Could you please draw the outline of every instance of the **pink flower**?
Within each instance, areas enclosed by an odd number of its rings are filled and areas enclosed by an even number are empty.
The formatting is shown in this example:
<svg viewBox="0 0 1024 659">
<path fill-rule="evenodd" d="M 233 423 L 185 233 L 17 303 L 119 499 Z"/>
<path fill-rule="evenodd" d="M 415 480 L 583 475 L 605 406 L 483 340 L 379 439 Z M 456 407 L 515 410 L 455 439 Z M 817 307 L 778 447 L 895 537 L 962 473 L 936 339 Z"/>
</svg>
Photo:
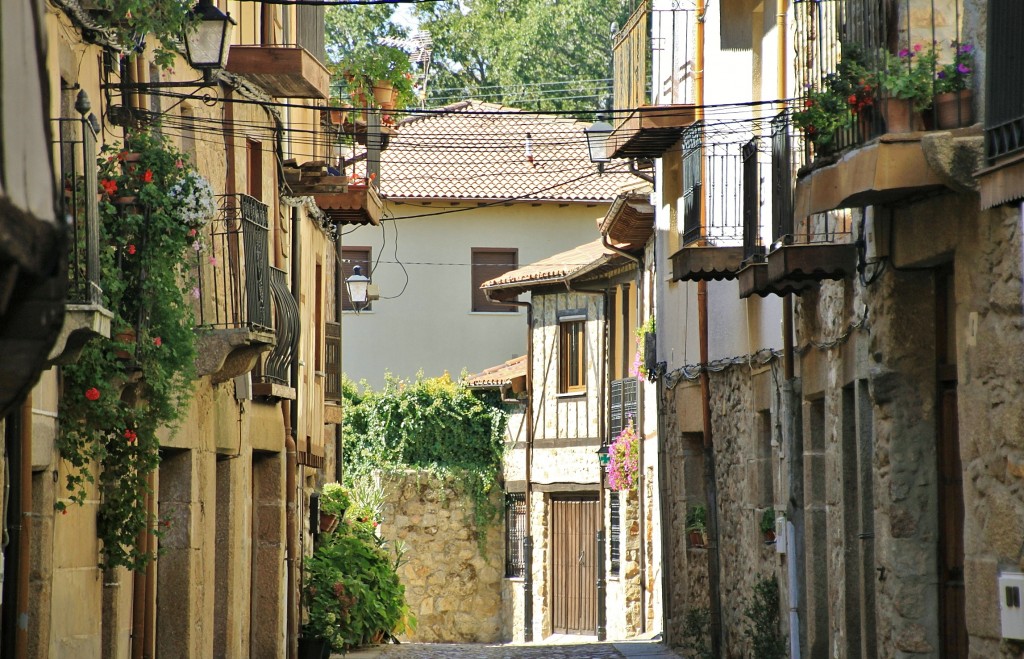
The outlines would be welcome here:
<svg viewBox="0 0 1024 659">
<path fill-rule="evenodd" d="M 134 244 L 130 244 L 127 246 L 127 250 L 128 254 L 133 255 L 137 252 L 136 247 Z"/>
<path fill-rule="evenodd" d="M 194 287 L 192 290 L 192 297 L 197 300 L 201 298 L 201 293 L 199 287 Z"/>
<path fill-rule="evenodd" d="M 153 339 L 153 342 L 154 346 L 159 347 L 162 345 L 162 341 L 161 337 L 158 336 Z"/>
<path fill-rule="evenodd" d="M 188 232 L 188 236 L 190 237 L 194 237 L 196 234 L 197 233 L 195 228 L 193 228 Z"/>
<path fill-rule="evenodd" d="M 181 169 L 185 166 L 183 162 L 180 158 L 176 160 L 175 165 L 176 168 Z"/>
<path fill-rule="evenodd" d="M 209 260 L 210 265 L 212 266 L 216 266 L 217 264 L 217 260 L 215 256 L 211 256 Z"/>
<path fill-rule="evenodd" d="M 192 243 L 192 249 L 197 252 L 201 251 L 202 247 L 201 243 L 197 240 Z"/>
<path fill-rule="evenodd" d="M 86 390 L 84 394 L 87 399 L 91 401 L 95 401 L 99 399 L 101 394 L 97 388 L 93 387 Z"/>
</svg>

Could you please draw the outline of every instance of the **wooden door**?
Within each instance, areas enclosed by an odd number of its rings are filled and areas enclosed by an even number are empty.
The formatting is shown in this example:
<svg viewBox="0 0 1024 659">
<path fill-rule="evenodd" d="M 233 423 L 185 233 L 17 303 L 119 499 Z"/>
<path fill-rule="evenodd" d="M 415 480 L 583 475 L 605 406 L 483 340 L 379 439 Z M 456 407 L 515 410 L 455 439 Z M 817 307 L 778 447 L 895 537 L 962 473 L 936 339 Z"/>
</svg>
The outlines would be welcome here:
<svg viewBox="0 0 1024 659">
<path fill-rule="evenodd" d="M 965 610 L 963 530 L 964 526 L 963 485 L 958 435 L 957 394 L 955 382 L 943 384 L 940 389 L 939 484 L 939 552 L 940 630 L 942 637 L 941 658 L 946 659 L 966 659 L 968 645 Z"/>
<path fill-rule="evenodd" d="M 599 527 L 600 509 L 597 497 L 552 499 L 551 508 L 551 525 L 552 533 L 551 608 L 553 633 L 595 635 L 597 627 L 597 546 L 596 535 Z"/>
</svg>

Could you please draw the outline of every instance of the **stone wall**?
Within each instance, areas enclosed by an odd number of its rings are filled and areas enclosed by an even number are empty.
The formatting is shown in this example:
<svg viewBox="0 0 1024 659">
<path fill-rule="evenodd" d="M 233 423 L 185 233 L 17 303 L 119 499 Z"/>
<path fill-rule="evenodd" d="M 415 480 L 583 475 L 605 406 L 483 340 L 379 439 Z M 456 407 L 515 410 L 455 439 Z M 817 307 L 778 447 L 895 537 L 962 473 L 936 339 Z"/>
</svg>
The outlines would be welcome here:
<svg viewBox="0 0 1024 659">
<path fill-rule="evenodd" d="M 383 477 L 385 497 L 381 535 L 388 541 L 400 540 L 406 544 L 408 561 L 399 571 L 409 605 L 417 620 L 417 629 L 402 639 L 415 642 L 496 642 L 503 639 L 503 562 L 504 552 L 501 520 L 483 530 L 486 539 L 478 544 L 473 514 L 474 504 L 453 481 L 438 479 L 425 472 L 406 472 Z M 494 504 L 501 503 L 496 494 Z"/>
</svg>

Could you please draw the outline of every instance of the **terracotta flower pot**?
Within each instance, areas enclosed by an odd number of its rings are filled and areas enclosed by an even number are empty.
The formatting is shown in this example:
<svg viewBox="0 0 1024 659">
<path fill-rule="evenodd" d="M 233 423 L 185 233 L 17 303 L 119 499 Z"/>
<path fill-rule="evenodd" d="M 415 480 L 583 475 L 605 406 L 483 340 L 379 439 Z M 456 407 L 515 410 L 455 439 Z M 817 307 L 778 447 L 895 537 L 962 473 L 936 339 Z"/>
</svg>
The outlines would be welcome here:
<svg viewBox="0 0 1024 659">
<path fill-rule="evenodd" d="M 948 92 L 935 95 L 934 110 L 936 126 L 939 129 L 952 129 L 971 125 L 974 119 L 972 102 L 973 94 L 971 90 L 963 90 L 956 92 Z"/>
<path fill-rule="evenodd" d="M 387 81 L 376 81 L 373 86 L 373 95 L 376 102 L 383 110 L 391 110 L 395 109 L 395 104 L 397 93 L 392 82 Z"/>
<path fill-rule="evenodd" d="M 320 512 L 320 519 L 319 521 L 321 533 L 329 533 L 334 531 L 338 525 L 339 521 L 338 516 L 328 513 Z"/>
<path fill-rule="evenodd" d="M 692 530 L 688 532 L 691 547 L 698 548 L 702 548 L 706 546 L 706 538 L 703 531 Z"/>
<path fill-rule="evenodd" d="M 904 133 L 924 130 L 924 123 L 921 113 L 914 110 L 912 102 L 907 100 L 889 97 L 883 97 L 880 102 L 880 108 L 888 133 Z"/>
<path fill-rule="evenodd" d="M 130 353 L 128 349 L 119 348 L 116 351 L 116 356 L 121 359 L 132 359 L 134 356 L 134 347 L 137 342 L 137 336 L 134 328 L 127 328 L 118 331 L 115 335 L 115 339 L 120 343 L 127 344 L 132 347 Z"/>
</svg>

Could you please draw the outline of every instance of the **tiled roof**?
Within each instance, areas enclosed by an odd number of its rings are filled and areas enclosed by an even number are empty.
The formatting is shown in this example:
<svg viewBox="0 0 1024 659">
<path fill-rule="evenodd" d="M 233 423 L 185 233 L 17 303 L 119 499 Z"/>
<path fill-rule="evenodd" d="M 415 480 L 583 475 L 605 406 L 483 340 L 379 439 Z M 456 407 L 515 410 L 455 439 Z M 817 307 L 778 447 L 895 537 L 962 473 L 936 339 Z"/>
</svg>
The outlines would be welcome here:
<svg viewBox="0 0 1024 659">
<path fill-rule="evenodd" d="M 631 184 L 635 179 L 626 172 L 598 175 L 596 165 L 590 162 L 584 130 L 589 124 L 569 117 L 535 114 L 481 101 L 464 101 L 444 108 L 444 112 L 419 115 L 399 122 L 397 134 L 391 138 L 389 147 L 381 153 L 381 195 L 392 199 L 409 198 L 438 199 L 593 201 L 610 202 L 622 186 Z M 527 156 L 528 140 L 532 154 L 532 163 Z"/>
<path fill-rule="evenodd" d="M 586 274 L 617 258 L 625 259 L 603 245 L 600 239 L 538 261 L 483 283 L 480 288 L 494 290 L 511 288 L 526 289 L 534 285 L 552 283 Z"/>
<path fill-rule="evenodd" d="M 524 355 L 505 362 L 504 364 L 490 367 L 478 374 L 468 376 L 465 383 L 471 388 L 482 388 L 499 387 L 511 384 L 516 378 L 526 378 L 526 356 Z"/>
</svg>

